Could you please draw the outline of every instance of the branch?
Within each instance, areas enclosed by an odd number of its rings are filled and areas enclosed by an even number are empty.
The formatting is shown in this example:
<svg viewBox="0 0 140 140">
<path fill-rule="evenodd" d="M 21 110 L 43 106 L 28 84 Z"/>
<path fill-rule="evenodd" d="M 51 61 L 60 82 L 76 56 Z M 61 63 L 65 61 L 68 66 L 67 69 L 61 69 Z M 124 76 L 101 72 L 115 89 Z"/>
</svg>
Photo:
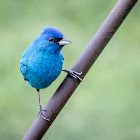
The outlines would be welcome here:
<svg viewBox="0 0 140 140">
<path fill-rule="evenodd" d="M 119 0 L 115 7 L 114 8 L 104 22 L 90 42 L 86 48 L 77 61 L 72 68 L 72 70 L 79 72 L 83 71 L 82 72 L 81 78 L 85 78 L 84 77 L 105 47 L 117 30 L 124 20 L 128 14 L 134 6 L 138 0 Z M 45 109 L 48 111 L 44 112 L 43 112 L 46 118 L 50 119 L 50 121 L 46 121 L 40 117 L 35 120 L 35 121 L 29 130 L 24 137 L 23 140 L 38 140 L 42 138 L 45 133 L 51 125 L 66 103 L 76 89 L 80 83 L 80 81 L 76 79 L 69 76 L 67 76 L 61 84 L 57 90 L 51 98 L 45 107 Z"/>
</svg>

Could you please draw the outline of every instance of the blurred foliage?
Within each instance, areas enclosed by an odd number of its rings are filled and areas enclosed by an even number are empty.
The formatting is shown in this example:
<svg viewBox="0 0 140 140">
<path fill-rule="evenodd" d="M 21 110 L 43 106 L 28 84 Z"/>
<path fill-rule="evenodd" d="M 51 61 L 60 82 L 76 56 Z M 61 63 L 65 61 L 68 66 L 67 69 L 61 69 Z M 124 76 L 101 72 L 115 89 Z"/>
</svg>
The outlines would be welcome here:
<svg viewBox="0 0 140 140">
<path fill-rule="evenodd" d="M 118 0 L 80 0 L 76 1 L 54 0 L 53 1 L 45 0 L 40 1 L 36 0 L 26 0 L 22 1 L 16 0 L 0 0 L 0 11 L 0 94 L 0 139 L 7 140 L 19 140 L 23 137 L 35 119 L 38 111 L 38 99 L 37 92 L 24 81 L 19 70 L 19 63 L 23 52 L 40 33 L 45 26 L 51 26 L 55 27 L 64 33 L 64 35 L 72 41 L 71 45 L 65 47 L 62 51 L 65 57 L 64 66 L 65 69 L 70 69 L 87 45 Z M 137 4 L 130 14 L 124 22 L 89 72 L 74 94 L 55 121 L 43 139 L 56 140 L 89 140 L 93 139 L 100 140 L 139 140 L 140 138 L 140 85 L 140 34 L 140 20 L 139 16 L 140 10 L 140 3 Z M 60 84 L 66 74 L 62 73 L 58 79 L 48 88 L 44 90 L 41 90 L 41 95 L 42 105 L 44 106 Z"/>
</svg>

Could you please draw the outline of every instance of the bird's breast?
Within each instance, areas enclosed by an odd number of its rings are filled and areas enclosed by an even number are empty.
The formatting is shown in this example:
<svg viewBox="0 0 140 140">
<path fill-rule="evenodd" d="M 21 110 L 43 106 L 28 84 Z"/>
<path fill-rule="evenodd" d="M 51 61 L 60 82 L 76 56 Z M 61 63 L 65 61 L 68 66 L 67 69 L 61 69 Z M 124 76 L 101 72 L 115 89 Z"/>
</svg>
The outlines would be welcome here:
<svg viewBox="0 0 140 140">
<path fill-rule="evenodd" d="M 40 82 L 38 82 L 42 88 L 46 88 L 45 87 L 50 85 L 60 74 L 62 70 L 63 64 L 63 59 L 59 56 L 47 56 L 49 57 L 38 58 L 35 63 L 36 67 L 34 71 L 35 72 L 35 76 L 37 80 L 35 80 Z"/>
<path fill-rule="evenodd" d="M 60 74 L 62 70 L 63 64 L 63 56 L 62 54 L 56 55 L 40 55 L 36 54 L 35 56 L 29 57 L 28 56 L 28 61 L 23 59 L 21 66 L 21 70 L 25 80 L 26 78 L 28 83 L 28 84 L 35 88 L 40 89 L 48 87 Z M 25 67 L 25 62 L 26 64 L 26 70 Z"/>
</svg>

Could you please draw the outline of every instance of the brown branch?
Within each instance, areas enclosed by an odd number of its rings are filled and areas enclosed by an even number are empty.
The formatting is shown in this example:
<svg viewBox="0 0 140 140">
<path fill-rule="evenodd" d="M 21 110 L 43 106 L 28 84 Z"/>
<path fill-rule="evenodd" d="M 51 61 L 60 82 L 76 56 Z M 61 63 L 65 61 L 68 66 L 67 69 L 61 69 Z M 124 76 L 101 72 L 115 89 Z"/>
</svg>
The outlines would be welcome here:
<svg viewBox="0 0 140 140">
<path fill-rule="evenodd" d="M 119 0 L 115 7 L 114 8 L 104 22 L 97 32 L 84 51 L 72 68 L 74 70 L 78 72 L 82 72 L 81 78 L 85 78 L 84 77 L 91 67 L 112 37 L 115 33 L 126 17 L 138 0 Z M 46 121 L 41 118 L 42 117 L 37 118 L 29 130 L 24 137 L 23 140 L 38 140 L 42 138 L 45 133 L 51 125 L 66 103 L 76 89 L 80 83 L 80 81 L 69 76 L 67 76 L 54 94 L 49 101 L 45 107 L 46 111 L 48 112 L 43 112 L 46 118 L 50 119 L 50 121 Z"/>
</svg>

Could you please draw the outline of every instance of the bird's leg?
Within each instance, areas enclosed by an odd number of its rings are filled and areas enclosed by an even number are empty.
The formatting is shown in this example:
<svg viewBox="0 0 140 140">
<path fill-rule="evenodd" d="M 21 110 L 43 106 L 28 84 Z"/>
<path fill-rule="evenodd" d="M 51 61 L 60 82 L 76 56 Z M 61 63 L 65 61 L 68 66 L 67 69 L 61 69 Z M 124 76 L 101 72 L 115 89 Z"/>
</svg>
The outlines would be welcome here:
<svg viewBox="0 0 140 140">
<path fill-rule="evenodd" d="M 39 102 L 39 111 L 37 115 L 38 117 L 40 115 L 44 120 L 49 121 L 51 120 L 49 119 L 48 119 L 44 116 L 42 111 L 47 111 L 41 106 L 40 97 L 40 93 L 39 89 L 37 89 Z"/>
<path fill-rule="evenodd" d="M 78 76 L 82 74 L 82 71 L 79 73 L 75 71 L 71 70 L 61 70 L 67 73 L 76 79 L 78 79 L 83 82 L 83 80 Z"/>
</svg>

